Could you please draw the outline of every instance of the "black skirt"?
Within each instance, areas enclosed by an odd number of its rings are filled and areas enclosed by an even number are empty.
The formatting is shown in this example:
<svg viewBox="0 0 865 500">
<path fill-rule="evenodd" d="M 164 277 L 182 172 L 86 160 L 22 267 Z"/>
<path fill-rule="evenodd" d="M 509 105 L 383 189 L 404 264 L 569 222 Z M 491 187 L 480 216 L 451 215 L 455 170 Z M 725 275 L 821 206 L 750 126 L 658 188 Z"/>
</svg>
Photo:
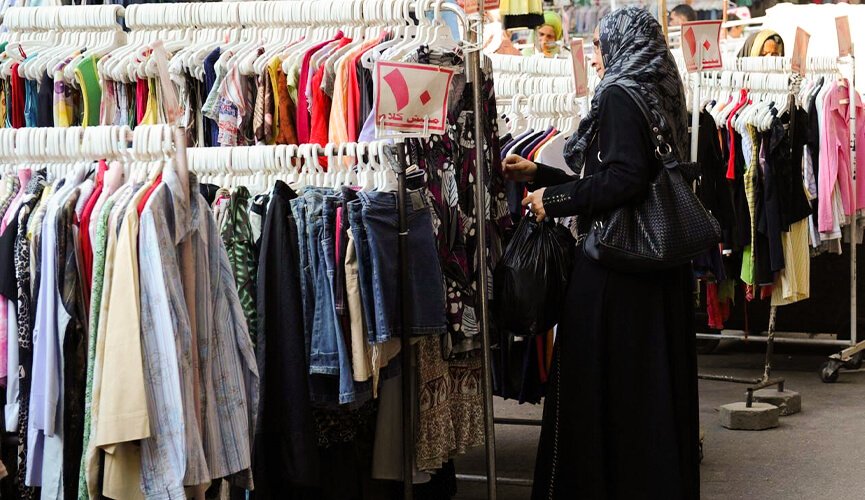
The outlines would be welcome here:
<svg viewBox="0 0 865 500">
<path fill-rule="evenodd" d="M 696 368 L 693 280 L 689 265 L 661 272 L 630 274 L 609 270 L 583 255 L 582 248 L 578 248 L 565 310 L 558 331 L 534 478 L 532 499 L 699 499 L 699 429 Z"/>
</svg>

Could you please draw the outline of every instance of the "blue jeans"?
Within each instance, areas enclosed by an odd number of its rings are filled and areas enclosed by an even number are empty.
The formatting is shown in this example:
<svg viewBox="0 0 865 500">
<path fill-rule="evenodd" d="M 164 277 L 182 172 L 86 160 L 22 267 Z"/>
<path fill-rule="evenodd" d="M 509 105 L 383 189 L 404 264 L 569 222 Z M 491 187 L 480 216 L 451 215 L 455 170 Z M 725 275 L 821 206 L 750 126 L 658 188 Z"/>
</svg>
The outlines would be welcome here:
<svg viewBox="0 0 865 500">
<path fill-rule="evenodd" d="M 319 255 L 325 271 L 326 278 L 324 282 L 325 293 L 321 301 L 324 330 L 319 334 L 324 337 L 324 345 L 329 347 L 335 344 L 337 353 L 339 388 L 339 402 L 343 404 L 355 402 L 358 398 L 369 392 L 369 387 L 363 388 L 359 383 L 356 387 L 352 374 L 351 353 L 347 345 L 341 323 L 335 307 L 336 268 L 335 255 L 335 245 L 337 228 L 335 223 L 337 207 L 341 204 L 341 199 L 336 196 L 324 196 L 322 214 L 323 228 L 319 250 Z M 318 301 L 316 306 L 318 310 Z"/>
<path fill-rule="evenodd" d="M 397 197 L 395 193 L 381 192 L 362 192 L 357 193 L 362 203 L 362 220 L 366 231 L 372 274 L 372 288 L 375 305 L 376 341 L 381 342 L 401 333 L 400 313 L 402 300 L 408 300 L 408 313 L 409 335 L 438 335 L 446 333 L 447 327 L 445 297 L 442 272 L 432 225 L 431 210 L 421 191 L 410 191 L 406 201 L 406 209 L 408 216 L 408 281 L 405 285 L 405 294 L 401 298 L 398 291 L 400 271 L 398 248 L 398 222 Z M 359 274 L 364 262 L 359 259 Z"/>
<path fill-rule="evenodd" d="M 367 329 L 368 343 L 377 343 L 375 313 L 376 304 L 373 293 L 372 276 L 372 266 L 366 230 L 363 223 L 362 212 L 363 205 L 360 198 L 347 203 L 349 219 L 355 247 L 358 265 L 358 276 L 364 320 Z"/>
<path fill-rule="evenodd" d="M 313 317 L 314 296 L 312 292 L 311 267 L 307 241 L 306 199 L 302 195 L 290 201 L 291 210 L 296 222 L 298 234 L 300 273 L 299 272 L 302 303 L 303 321 L 303 328 L 305 340 L 305 356 L 308 367 L 310 360 L 311 337 Z"/>
</svg>

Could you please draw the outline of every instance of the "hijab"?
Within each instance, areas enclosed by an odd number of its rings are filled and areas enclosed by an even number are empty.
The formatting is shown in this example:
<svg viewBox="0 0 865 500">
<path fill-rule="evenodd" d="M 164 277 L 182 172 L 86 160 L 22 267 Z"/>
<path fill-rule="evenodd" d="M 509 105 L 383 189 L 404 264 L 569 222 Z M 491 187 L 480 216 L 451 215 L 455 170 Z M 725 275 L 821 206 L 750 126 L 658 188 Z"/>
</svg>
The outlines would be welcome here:
<svg viewBox="0 0 865 500">
<path fill-rule="evenodd" d="M 586 150 L 596 134 L 599 126 L 599 105 L 604 94 L 611 86 L 616 85 L 634 90 L 643 100 L 664 132 L 665 138 L 681 161 L 686 160 L 689 145 L 688 120 L 685 94 L 676 63 L 669 49 L 659 24 L 649 12 L 639 7 L 627 7 L 612 12 L 601 19 L 599 31 L 600 47 L 605 67 L 604 77 L 596 88 L 589 112 L 581 122 L 577 131 L 567 142 L 565 148 L 565 158 L 571 168 L 578 173 L 582 168 Z"/>
<path fill-rule="evenodd" d="M 555 34 L 556 40 L 561 40 L 563 35 L 562 21 L 559 15 L 552 11 L 544 11 L 544 21 L 543 25 L 547 25 L 553 28 Z"/>
<path fill-rule="evenodd" d="M 751 34 L 746 40 L 742 48 L 738 54 L 738 57 L 760 57 L 763 46 L 767 40 L 772 39 L 777 43 L 780 55 L 784 56 L 784 47 L 783 40 L 778 33 L 772 30 L 767 29 L 756 33 Z"/>
</svg>

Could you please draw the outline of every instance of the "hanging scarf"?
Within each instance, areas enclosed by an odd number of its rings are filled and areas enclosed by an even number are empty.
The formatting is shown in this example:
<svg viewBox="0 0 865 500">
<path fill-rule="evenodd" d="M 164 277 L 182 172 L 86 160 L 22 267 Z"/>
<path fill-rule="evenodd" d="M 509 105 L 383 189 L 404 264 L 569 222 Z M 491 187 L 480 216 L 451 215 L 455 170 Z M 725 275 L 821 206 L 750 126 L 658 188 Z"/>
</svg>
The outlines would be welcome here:
<svg viewBox="0 0 865 500">
<path fill-rule="evenodd" d="M 686 158 L 689 145 L 688 120 L 684 90 L 675 61 L 669 50 L 659 24 L 648 11 L 638 7 L 626 7 L 610 13 L 601 19 L 599 31 L 600 46 L 605 68 L 604 76 L 596 89 L 588 114 L 581 122 L 577 132 L 567 141 L 565 148 L 565 158 L 569 166 L 577 173 L 582 169 L 585 152 L 596 134 L 599 126 L 599 104 L 603 95 L 611 85 L 616 85 L 632 89 L 640 96 L 661 126 L 666 139 L 683 162 Z"/>
</svg>

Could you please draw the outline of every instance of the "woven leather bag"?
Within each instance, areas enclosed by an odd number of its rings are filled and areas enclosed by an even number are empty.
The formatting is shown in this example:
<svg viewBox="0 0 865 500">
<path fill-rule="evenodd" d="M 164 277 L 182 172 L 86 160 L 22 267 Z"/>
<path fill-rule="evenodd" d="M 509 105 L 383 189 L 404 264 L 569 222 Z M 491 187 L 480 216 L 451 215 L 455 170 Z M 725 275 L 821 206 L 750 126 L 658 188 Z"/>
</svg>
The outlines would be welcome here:
<svg viewBox="0 0 865 500">
<path fill-rule="evenodd" d="M 692 163 L 680 163 L 666 142 L 642 99 L 629 89 L 621 88 L 627 91 L 641 110 L 652 129 L 651 135 L 655 146 L 655 152 L 663 166 L 652 183 L 645 197 L 634 203 L 620 207 L 593 219 L 583 245 L 585 255 L 612 269 L 630 272 L 662 270 L 687 263 L 721 241 L 721 231 L 719 223 L 704 207 L 690 186 L 690 179 L 696 178 L 697 166 Z"/>
</svg>

